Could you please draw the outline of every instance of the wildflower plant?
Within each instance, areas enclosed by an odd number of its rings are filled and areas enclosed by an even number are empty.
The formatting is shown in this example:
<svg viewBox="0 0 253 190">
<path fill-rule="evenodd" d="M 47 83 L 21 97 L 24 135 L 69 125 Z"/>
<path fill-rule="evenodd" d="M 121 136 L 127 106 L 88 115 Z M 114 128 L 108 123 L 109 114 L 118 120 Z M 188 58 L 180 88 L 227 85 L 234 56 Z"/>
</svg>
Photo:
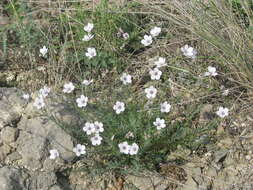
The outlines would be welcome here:
<svg viewBox="0 0 253 190">
<path fill-rule="evenodd" d="M 87 86 L 81 84 L 74 84 L 76 93 L 82 93 L 83 95 L 75 95 L 72 90 L 67 96 L 72 100 L 65 102 L 80 116 L 81 124 L 78 126 L 74 126 L 58 121 L 62 127 L 76 139 L 77 146 L 73 150 L 77 157 L 86 159 L 90 159 L 99 164 L 91 167 L 86 167 L 85 170 L 93 171 L 98 170 L 103 173 L 108 170 L 112 170 L 120 173 L 125 171 L 125 168 L 129 168 L 129 172 L 136 170 L 140 172 L 143 169 L 154 169 L 158 163 L 164 161 L 169 152 L 176 148 L 178 144 L 185 143 L 194 142 L 195 130 L 190 129 L 187 123 L 181 122 L 172 122 L 172 117 L 170 113 L 173 108 L 167 101 L 160 101 L 161 95 L 157 92 L 162 90 L 155 85 L 142 87 L 141 100 L 134 91 L 134 86 L 131 75 L 124 72 L 117 75 L 118 79 L 110 86 L 106 85 L 107 91 L 103 91 L 103 94 L 94 94 L 92 90 L 96 82 L 95 80 L 92 85 Z M 82 96 L 87 98 L 84 103 L 80 100 Z M 85 144 L 85 149 L 80 146 Z M 136 164 L 140 167 L 135 168 Z M 157 84 L 161 81 L 155 81 Z M 85 106 L 77 105 L 80 104 Z"/>
<path fill-rule="evenodd" d="M 68 72 L 63 69 L 59 71 L 77 74 L 69 77 L 62 85 L 60 89 L 60 97 L 73 111 L 80 118 L 80 123 L 74 125 L 60 121 L 55 116 L 49 117 L 72 136 L 75 142 L 75 147 L 71 151 L 78 159 L 91 160 L 95 163 L 85 168 L 91 172 L 98 170 L 102 172 L 112 171 L 120 173 L 124 173 L 127 168 L 129 172 L 145 169 L 156 169 L 157 164 L 166 160 L 168 155 L 180 145 L 192 149 L 199 144 L 195 141 L 198 136 L 204 133 L 206 129 L 192 127 L 199 113 L 199 106 L 191 107 L 190 111 L 184 108 L 190 105 L 181 105 L 179 96 L 173 94 L 174 83 L 169 77 L 171 73 L 170 68 L 176 68 L 170 64 L 171 59 L 164 55 L 158 55 L 150 67 L 144 73 L 147 79 L 140 81 L 131 68 L 125 68 L 123 63 L 130 61 L 123 59 L 126 52 L 132 56 L 139 50 L 146 49 L 143 47 L 150 47 L 158 41 L 163 29 L 159 26 L 143 29 L 136 23 L 124 14 L 116 15 L 107 13 L 108 6 L 104 2 L 96 8 L 104 11 L 96 11 L 90 15 L 93 19 L 88 21 L 86 17 L 88 14 L 80 10 L 76 13 L 77 18 L 70 27 L 68 21 L 64 29 L 73 36 L 63 39 L 62 51 L 56 61 L 70 63 Z M 34 109 L 43 110 L 47 107 L 47 99 L 52 90 L 47 85 L 39 90 L 38 96 L 33 99 Z M 184 44 L 177 49 L 185 60 L 196 59 L 199 54 L 195 48 Z M 52 59 L 53 53 L 57 48 L 42 46 L 37 53 L 43 57 Z M 228 108 L 219 107 L 215 116 L 225 119 L 229 113 Z M 52 147 L 48 155 L 53 161 L 62 154 Z M 217 76 L 216 68 L 209 66 L 204 74 L 206 76 Z M 61 22 L 70 17 L 61 15 Z M 183 85 L 174 85 L 183 89 Z M 29 99 L 29 96 L 23 96 L 24 99 Z M 107 79 L 105 75 L 111 75 Z M 175 102 L 171 101 L 174 97 Z"/>
<path fill-rule="evenodd" d="M 98 93 L 95 87 L 97 82 L 93 79 L 87 80 L 91 77 L 84 77 L 78 82 L 68 82 L 62 85 L 62 93 L 71 99 L 65 102 L 80 116 L 81 121 L 80 125 L 75 126 L 57 121 L 66 130 L 71 134 L 76 141 L 76 146 L 73 150 L 77 157 L 81 156 L 93 160 L 104 166 L 96 169 L 105 171 L 113 169 L 116 172 L 122 172 L 127 168 L 134 170 L 134 166 L 139 165 L 139 170 L 144 169 L 154 169 L 159 162 L 166 160 L 166 156 L 180 144 L 193 143 L 196 135 L 196 131 L 190 128 L 191 122 L 191 118 L 185 122 L 172 122 L 173 118 L 170 113 L 174 108 L 164 96 L 164 90 L 162 82 L 162 76 L 164 69 L 167 65 L 166 58 L 162 57 L 158 57 L 154 62 L 146 74 L 149 75 L 149 82 L 141 87 L 138 93 L 135 92 L 135 77 L 129 72 L 123 72 L 118 74 L 116 80 L 106 85 L 102 94 Z M 89 47 L 83 53 L 89 61 L 95 61 L 100 58 L 102 50 L 93 47 Z M 155 41 L 162 30 L 159 27 L 155 27 L 149 31 L 151 35 L 143 39 L 141 42 L 144 46 L 151 45 L 154 37 Z M 49 87 L 44 87 L 40 92 L 42 95 L 35 100 L 35 105 L 39 110 L 45 106 L 44 99 L 50 91 Z M 195 50 L 191 47 L 185 47 L 183 52 L 187 57 L 195 58 L 196 54 Z M 88 33 L 94 30 L 94 25 L 89 24 L 83 29 Z M 88 169 L 94 170 L 94 166 Z M 122 30 L 121 33 L 125 34 Z"/>
</svg>

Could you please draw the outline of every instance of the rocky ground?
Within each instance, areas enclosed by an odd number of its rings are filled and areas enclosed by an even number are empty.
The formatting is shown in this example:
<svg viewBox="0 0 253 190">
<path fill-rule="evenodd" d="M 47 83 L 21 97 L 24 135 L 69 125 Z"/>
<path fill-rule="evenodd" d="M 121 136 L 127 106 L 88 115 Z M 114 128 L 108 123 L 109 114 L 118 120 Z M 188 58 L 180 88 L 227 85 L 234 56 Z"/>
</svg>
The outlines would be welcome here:
<svg viewBox="0 0 253 190">
<path fill-rule="evenodd" d="M 246 122 L 236 121 L 232 122 L 235 127 L 243 127 L 241 134 L 233 137 L 227 133 L 223 126 L 220 126 L 217 131 L 217 135 L 223 134 L 223 136 L 216 145 L 208 148 L 207 152 L 203 155 L 198 155 L 186 150 L 179 149 L 170 156 L 172 157 L 182 153 L 187 161 L 184 165 L 179 166 L 172 162 L 165 164 L 161 164 L 161 172 L 145 172 L 140 176 L 129 175 L 124 178 L 115 178 L 111 176 L 88 179 L 87 174 L 75 169 L 80 163 L 74 159 L 75 157 L 72 151 L 75 140 L 55 123 L 44 117 L 38 112 L 33 109 L 32 102 L 22 99 L 22 91 L 15 88 L 0 88 L 0 190 L 81 190 L 92 189 L 96 190 L 101 189 L 114 190 L 118 189 L 163 190 L 169 189 L 188 190 L 237 190 L 241 189 L 246 190 L 253 190 L 253 137 L 247 130 L 253 127 Z M 48 110 L 54 110 L 55 116 L 64 121 L 78 124 L 78 120 L 65 105 L 51 102 Z M 49 160 L 49 151 L 52 147 L 56 148 L 62 153 L 60 158 L 53 160 Z M 201 119 L 206 119 L 210 105 L 207 105 L 203 111 Z M 246 116 L 247 122 L 253 118 Z"/>
</svg>

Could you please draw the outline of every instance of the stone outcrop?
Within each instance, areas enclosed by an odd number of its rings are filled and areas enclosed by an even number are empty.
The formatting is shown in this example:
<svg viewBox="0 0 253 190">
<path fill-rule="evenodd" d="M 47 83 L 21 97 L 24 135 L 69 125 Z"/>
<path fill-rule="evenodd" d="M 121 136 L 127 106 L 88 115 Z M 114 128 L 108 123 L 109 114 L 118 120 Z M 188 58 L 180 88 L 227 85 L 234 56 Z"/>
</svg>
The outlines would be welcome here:
<svg viewBox="0 0 253 190">
<path fill-rule="evenodd" d="M 161 165 L 161 171 L 157 172 L 144 172 L 143 175 L 127 175 L 122 178 L 116 178 L 112 175 L 100 176 L 93 178 L 89 178 L 86 172 L 76 170 L 84 164 L 84 160 L 76 160 L 72 150 L 73 150 L 75 140 L 53 120 L 43 113 L 35 109 L 32 101 L 24 100 L 22 97 L 23 92 L 15 88 L 0 88 L 0 190 L 93 190 L 123 190 L 121 189 L 158 190 L 172 189 L 183 190 L 249 190 L 253 189 L 252 149 L 253 145 L 252 138 L 241 144 L 241 138 L 233 139 L 229 136 L 224 136 L 217 144 L 217 146 L 208 148 L 208 142 L 206 143 L 208 151 L 204 155 L 198 156 L 189 150 L 185 150 L 179 146 L 177 151 L 171 153 L 168 157 L 168 163 Z M 57 119 L 73 125 L 79 125 L 80 121 L 65 104 L 54 101 L 50 101 L 50 96 L 47 102 L 49 113 L 53 114 Z M 209 113 L 212 108 L 210 105 L 206 105 L 201 112 L 200 123 L 207 123 L 210 117 L 213 117 Z M 49 159 L 49 150 L 54 148 L 58 150 L 61 156 L 55 160 Z M 180 166 L 172 162 L 178 157 L 183 157 L 188 161 L 184 164 Z M 222 127 L 218 127 L 217 134 L 225 133 Z M 70 172 L 65 172 L 66 168 Z M 245 154 L 242 150 L 246 150 Z M 52 99 L 55 99 L 52 94 Z"/>
<path fill-rule="evenodd" d="M 58 184 L 56 173 L 62 169 L 65 165 L 73 160 L 74 156 L 72 150 L 74 145 L 72 137 L 62 129 L 54 122 L 44 115 L 35 110 L 31 111 L 28 108 L 32 109 L 32 102 L 22 99 L 22 91 L 14 88 L 0 88 L 0 135 L 1 139 L 0 144 L 0 162 L 2 167 L 0 169 L 0 190 L 23 190 L 27 189 L 36 190 L 50 190 L 52 189 L 59 190 L 63 189 Z M 56 160 L 49 160 L 49 150 L 53 148 L 57 149 L 61 153 L 61 157 Z M 68 115 L 67 110 L 58 109 L 58 116 L 62 118 L 74 119 L 72 115 Z"/>
</svg>

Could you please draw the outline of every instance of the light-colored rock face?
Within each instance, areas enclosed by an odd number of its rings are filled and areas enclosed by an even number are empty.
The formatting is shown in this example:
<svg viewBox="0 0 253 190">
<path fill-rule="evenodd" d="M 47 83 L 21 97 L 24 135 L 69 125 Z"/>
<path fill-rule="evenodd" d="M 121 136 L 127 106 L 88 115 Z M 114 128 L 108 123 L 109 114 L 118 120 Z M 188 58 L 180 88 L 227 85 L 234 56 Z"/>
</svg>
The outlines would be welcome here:
<svg viewBox="0 0 253 190">
<path fill-rule="evenodd" d="M 60 186 L 56 185 L 52 186 L 49 190 L 63 190 Z"/>
<path fill-rule="evenodd" d="M 17 122 L 20 118 L 24 110 L 25 105 L 26 107 L 26 102 L 22 99 L 21 95 L 22 91 L 19 90 L 14 88 L 0 88 L 0 129 L 4 127 L 6 125 L 11 124 Z"/>
<path fill-rule="evenodd" d="M 42 190 L 46 189 L 45 190 L 57 184 L 57 177 L 55 173 L 53 172 L 41 172 L 36 175 L 32 176 L 30 186 L 31 189 L 38 189 Z"/>
<path fill-rule="evenodd" d="M 5 166 L 5 167 L 0 168 L 0 189 L 3 190 L 62 190 L 60 186 L 58 185 L 57 178 L 56 174 L 53 172 L 44 172 L 29 174 L 25 172 L 21 169 L 17 169 L 13 167 L 9 167 Z"/>
<path fill-rule="evenodd" d="M 26 176 L 23 176 L 21 172 L 17 169 L 8 167 L 3 167 L 1 168 L 0 169 L 0 189 L 3 190 L 22 190 L 26 189 L 25 184 L 25 180 Z"/>
<path fill-rule="evenodd" d="M 1 138 L 3 142 L 8 144 L 14 142 L 16 139 L 18 135 L 18 130 L 16 128 L 10 127 L 6 127 L 2 129 L 0 134 L 1 136 Z"/>
<path fill-rule="evenodd" d="M 74 145 L 71 136 L 69 135 L 55 123 L 52 121 L 42 117 L 32 118 L 33 119 L 22 118 L 17 128 L 21 130 L 20 135 L 17 141 L 18 147 L 17 145 L 17 150 L 22 156 L 24 163 L 27 163 L 26 167 L 32 168 L 36 170 L 42 167 L 43 163 L 48 156 L 49 158 L 49 149 L 57 149 L 60 154 L 60 158 L 66 161 L 71 161 L 74 157 L 73 149 Z"/>
<path fill-rule="evenodd" d="M 23 190 L 28 189 L 24 184 L 28 185 L 29 183 L 29 189 L 36 190 L 38 189 L 43 190 L 62 190 L 57 181 L 57 177 L 55 173 L 65 166 L 66 162 L 68 163 L 72 161 L 74 157 L 73 148 L 74 147 L 73 140 L 69 134 L 68 134 L 55 123 L 42 113 L 35 108 L 32 101 L 28 102 L 22 98 L 22 91 L 10 88 L 0 88 L 0 171 L 0 190 Z M 57 104 L 56 102 L 50 103 L 49 99 L 50 104 L 49 109 L 62 120 L 76 124 L 79 122 L 77 117 L 65 108 L 67 107 L 62 104 Z M 61 156 L 55 160 L 49 159 L 49 149 L 57 149 Z M 25 184 L 20 172 L 24 167 L 29 174 L 28 179 Z M 15 169 L 11 167 L 7 168 L 8 167 L 1 168 L 1 164 L 7 164 L 14 165 L 20 169 Z"/>
<path fill-rule="evenodd" d="M 11 152 L 11 147 L 9 145 L 3 144 L 4 145 L 0 146 L 0 162 L 4 162 L 4 161 L 9 153 Z"/>
<path fill-rule="evenodd" d="M 14 108 L 18 111 L 13 110 L 13 106 L 11 106 L 7 101 L 6 103 L 0 102 L 0 108 L 1 106 L 0 112 L 0 116 L 1 120 L 0 123 L 0 127 L 2 128 L 7 125 L 12 123 L 13 122 L 18 121 L 21 116 L 22 111 L 21 111 L 22 109 L 17 105 L 18 108 Z"/>
<path fill-rule="evenodd" d="M 35 137 L 30 134 L 22 131 L 17 142 L 18 144 L 17 148 L 17 152 L 22 156 L 21 162 L 22 166 L 30 170 L 34 171 L 39 169 L 42 168 L 42 164 L 41 162 L 47 155 L 48 154 L 46 150 L 47 143 L 45 138 Z"/>
</svg>

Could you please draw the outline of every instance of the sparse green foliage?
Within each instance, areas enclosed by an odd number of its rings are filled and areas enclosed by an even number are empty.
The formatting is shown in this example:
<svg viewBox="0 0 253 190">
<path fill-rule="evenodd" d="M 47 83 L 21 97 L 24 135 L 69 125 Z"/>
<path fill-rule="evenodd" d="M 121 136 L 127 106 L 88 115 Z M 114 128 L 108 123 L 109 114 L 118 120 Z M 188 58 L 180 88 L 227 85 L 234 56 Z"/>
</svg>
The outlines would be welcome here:
<svg viewBox="0 0 253 190">
<path fill-rule="evenodd" d="M 77 140 L 77 143 L 85 144 L 88 149 L 87 155 L 83 156 L 85 160 L 90 160 L 94 161 L 92 165 L 86 166 L 83 170 L 88 170 L 91 175 L 96 175 L 108 172 L 114 172 L 123 175 L 127 173 L 134 173 L 143 171 L 145 169 L 152 170 L 156 170 L 160 162 L 165 162 L 168 155 L 175 150 L 179 145 L 190 150 L 196 150 L 202 143 L 196 140 L 210 130 L 206 125 L 200 128 L 194 128 L 193 123 L 198 117 L 200 109 L 190 105 L 185 112 L 180 116 L 185 119 L 176 121 L 170 114 L 162 114 L 160 111 L 160 101 L 146 107 L 149 104 L 146 98 L 139 100 L 134 95 L 132 87 L 114 88 L 108 84 L 108 92 L 104 92 L 99 96 L 94 94 L 89 87 L 85 89 L 80 89 L 83 94 L 87 95 L 96 101 L 88 104 L 86 108 L 78 108 L 73 98 L 69 105 L 82 120 L 82 125 L 78 126 L 71 126 L 61 122 L 57 121 L 61 127 Z M 92 146 L 90 138 L 92 136 L 86 135 L 82 128 L 86 122 L 94 122 L 99 121 L 103 123 L 104 127 L 104 132 L 100 133 L 103 140 L 101 145 L 97 146 Z M 118 144 L 126 140 L 129 144 L 136 143 L 139 145 L 140 149 L 137 155 L 127 155 L 120 153 Z M 125 102 L 126 106 L 126 111 L 117 115 L 113 109 L 113 104 L 119 99 Z M 165 118 L 167 127 L 158 131 L 153 123 L 157 117 Z M 217 125 L 213 123 L 209 126 L 213 128 Z M 109 89 L 114 89 L 113 91 Z"/>
</svg>

